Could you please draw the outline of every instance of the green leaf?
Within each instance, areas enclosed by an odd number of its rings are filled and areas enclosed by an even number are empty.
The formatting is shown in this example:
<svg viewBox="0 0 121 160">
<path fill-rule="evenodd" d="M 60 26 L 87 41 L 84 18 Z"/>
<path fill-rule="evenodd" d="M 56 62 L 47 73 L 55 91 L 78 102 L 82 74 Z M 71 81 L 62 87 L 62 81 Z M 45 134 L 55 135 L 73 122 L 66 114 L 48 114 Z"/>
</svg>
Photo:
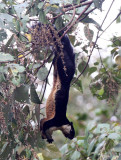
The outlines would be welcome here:
<svg viewBox="0 0 121 160">
<path fill-rule="evenodd" d="M 14 34 L 12 34 L 12 35 L 8 40 L 5 46 L 5 52 L 6 52 L 13 39 L 14 38 Z"/>
<path fill-rule="evenodd" d="M 20 25 L 20 21 L 18 19 L 16 22 L 16 29 L 19 33 L 20 32 L 21 26 Z"/>
<path fill-rule="evenodd" d="M 57 0 L 59 1 L 55 0 L 50 0 L 50 4 L 53 4 L 62 3 L 62 0 Z"/>
<path fill-rule="evenodd" d="M 90 27 L 86 26 L 84 28 L 84 33 L 86 38 L 87 38 L 91 43 L 93 38 L 94 32 L 94 31 L 88 28 Z"/>
<path fill-rule="evenodd" d="M 3 3 L 0 3 L 0 10 L 5 8 L 7 6 Z"/>
<path fill-rule="evenodd" d="M 73 4 L 80 4 L 80 0 L 73 0 Z"/>
<path fill-rule="evenodd" d="M 43 24 L 47 24 L 47 21 L 45 12 L 42 10 L 40 10 L 39 15 L 39 21 Z"/>
<path fill-rule="evenodd" d="M 94 64 L 95 66 L 99 65 L 99 62 L 95 62 Z"/>
<path fill-rule="evenodd" d="M 121 21 L 121 16 L 119 16 L 116 21 L 116 23 L 120 23 Z"/>
<path fill-rule="evenodd" d="M 40 68 L 37 74 L 38 79 L 43 80 L 45 80 L 46 76 L 47 78 L 48 71 L 46 67 L 41 67 L 43 68 Z"/>
<path fill-rule="evenodd" d="M 41 105 L 37 104 L 35 106 L 35 115 L 38 123 L 38 127 L 40 124 L 40 106 Z"/>
<path fill-rule="evenodd" d="M 117 152 L 121 152 L 121 143 L 117 144 L 114 148 L 114 151 Z"/>
<path fill-rule="evenodd" d="M 13 147 L 14 149 L 14 144 L 12 145 L 7 142 L 4 143 L 6 144 L 4 144 L 0 153 L 0 156 L 1 160 L 5 160 L 8 159 L 8 155 L 11 155 L 12 153 Z"/>
<path fill-rule="evenodd" d="M 25 2 L 20 4 L 14 5 L 13 4 L 14 10 L 15 8 L 16 13 L 18 16 L 20 18 L 23 12 L 28 6 L 29 5 L 28 2 Z"/>
<path fill-rule="evenodd" d="M 49 158 L 52 159 L 60 158 L 61 156 L 61 154 L 58 148 L 53 144 L 48 144 L 47 147 L 47 149 L 42 150 L 42 154 L 45 159 Z"/>
<path fill-rule="evenodd" d="M 34 84 L 32 84 L 30 88 L 30 91 L 31 101 L 36 104 L 41 104 L 40 100 L 36 91 Z"/>
<path fill-rule="evenodd" d="M 114 146 L 114 140 L 110 139 L 106 142 L 105 149 L 106 153 L 107 152 L 111 150 Z"/>
<path fill-rule="evenodd" d="M 111 54 L 114 54 L 116 51 L 117 53 L 118 47 L 116 47 L 111 50 Z"/>
<path fill-rule="evenodd" d="M 95 7 L 101 10 L 102 10 L 102 2 L 103 4 L 104 0 L 93 0 L 94 2 Z"/>
<path fill-rule="evenodd" d="M 70 146 L 72 147 L 70 148 L 75 148 L 76 146 L 76 145 L 73 141 Z"/>
<path fill-rule="evenodd" d="M 77 143 L 79 146 L 84 146 L 84 140 L 78 140 Z"/>
<path fill-rule="evenodd" d="M 64 15 L 65 20 L 66 20 L 70 21 L 72 18 L 72 16 L 67 14 Z"/>
<path fill-rule="evenodd" d="M 4 81 L 5 81 L 5 77 L 3 73 L 0 73 L 0 83 Z"/>
<path fill-rule="evenodd" d="M 0 19 L 0 23 L 1 29 L 4 29 L 5 25 L 4 26 L 4 21 Z"/>
<path fill-rule="evenodd" d="M 83 12 L 85 7 L 83 6 L 80 7 L 76 9 L 77 11 L 75 12 L 79 14 Z M 82 17 L 81 16 L 81 18 L 82 18 Z"/>
<path fill-rule="evenodd" d="M 21 73 L 25 71 L 25 68 L 24 67 L 19 65 L 20 64 L 11 63 L 13 64 L 10 64 L 6 65 L 12 69 L 12 70 L 16 69 L 16 73 L 17 72 Z"/>
<path fill-rule="evenodd" d="M 100 88 L 102 89 L 98 90 L 98 95 L 102 96 L 104 93 L 104 88 Z"/>
<path fill-rule="evenodd" d="M 105 73 L 106 71 L 106 69 L 105 68 L 102 68 L 101 67 L 100 72 Z"/>
<path fill-rule="evenodd" d="M 111 39 L 113 44 L 112 43 L 112 47 L 117 47 L 121 46 L 121 36 L 117 37 L 115 36 Z"/>
<path fill-rule="evenodd" d="M 78 79 L 73 85 L 76 89 L 83 93 L 83 90 L 82 81 Z M 73 79 L 73 80 L 74 81 L 76 78 Z M 73 82 L 72 81 L 72 83 L 73 83 Z"/>
<path fill-rule="evenodd" d="M 12 22 L 13 20 L 13 16 L 10 15 L 6 13 L 0 13 L 0 19 L 3 21 Z"/>
<path fill-rule="evenodd" d="M 7 53 L 0 52 L 0 62 L 9 61 L 13 61 L 14 59 L 14 57 Z"/>
<path fill-rule="evenodd" d="M 113 77 L 114 79 L 115 80 L 119 83 L 121 84 L 121 79 L 117 77 Z"/>
<path fill-rule="evenodd" d="M 7 38 L 7 35 L 5 30 L 3 29 L 1 29 L 0 32 L 0 41 L 2 41 Z"/>
<path fill-rule="evenodd" d="M 23 113 L 27 116 L 30 112 L 29 106 L 27 104 L 23 109 Z"/>
<path fill-rule="evenodd" d="M 110 125 L 106 123 L 101 123 L 103 124 L 98 124 L 97 127 L 94 132 L 97 134 L 100 133 L 105 133 L 109 132 L 110 128 Z"/>
<path fill-rule="evenodd" d="M 75 150 L 71 157 L 71 160 L 78 160 L 79 159 L 81 154 L 80 153 L 79 151 Z"/>
<path fill-rule="evenodd" d="M 25 103 L 29 103 L 29 96 L 28 91 L 29 93 L 29 89 L 28 85 L 21 85 L 20 87 L 16 87 L 16 89 L 14 91 L 14 96 L 15 100 L 19 101 L 17 102 Z"/>
<path fill-rule="evenodd" d="M 106 136 L 107 138 L 107 133 L 103 133 L 105 134 L 101 134 L 98 139 L 99 143 L 100 143 L 105 140 Z"/>
<path fill-rule="evenodd" d="M 104 140 L 103 142 L 99 143 L 96 148 L 94 153 L 94 157 L 97 157 L 95 156 L 99 154 L 102 147 L 104 146 L 105 142 Z"/>
<path fill-rule="evenodd" d="M 93 139 L 90 143 L 87 151 L 88 155 L 89 157 L 97 141 L 96 139 Z"/>
<path fill-rule="evenodd" d="M 23 128 L 19 133 L 18 138 L 19 141 L 23 143 L 24 143 L 25 135 Z"/>
<path fill-rule="evenodd" d="M 63 2 L 64 5 L 69 4 L 73 2 L 73 0 L 57 0 L 59 1 L 55 0 L 50 0 L 50 4 L 62 4 Z"/>
<path fill-rule="evenodd" d="M 20 77 L 19 76 L 15 76 L 13 77 L 11 82 L 16 86 L 19 86 L 20 84 Z"/>
<path fill-rule="evenodd" d="M 87 64 L 87 67 L 83 73 L 84 77 L 87 73 L 89 68 L 89 64 L 88 66 L 87 63 L 84 61 L 83 61 L 78 65 L 78 69 L 80 72 L 81 74 L 84 69 Z"/>
<path fill-rule="evenodd" d="M 28 149 L 26 149 L 26 158 L 29 159 L 31 158 L 32 152 Z"/>
<path fill-rule="evenodd" d="M 63 22 L 62 17 L 58 17 L 55 21 L 55 25 L 57 30 L 61 30 L 64 26 Z"/>
<path fill-rule="evenodd" d="M 97 71 L 97 67 L 92 67 L 88 69 L 89 75 L 90 75 L 96 71 Z"/>
<path fill-rule="evenodd" d="M 71 42 L 74 47 L 75 40 L 75 36 L 71 35 L 69 35 L 69 39 Z"/>
<path fill-rule="evenodd" d="M 102 30 L 99 24 L 94 20 L 91 18 L 87 17 L 85 18 L 84 18 L 82 22 L 87 23 L 91 23 L 95 24 L 97 29 L 100 31 L 102 31 Z"/>
<path fill-rule="evenodd" d="M 44 7 L 44 2 L 40 2 L 38 5 L 38 8 L 41 9 L 42 9 L 43 5 Z"/>
<path fill-rule="evenodd" d="M 110 139 L 117 140 L 121 140 L 121 135 L 117 133 L 110 133 L 108 137 Z"/>
<path fill-rule="evenodd" d="M 4 152 L 9 143 L 7 141 L 3 146 L 1 152 L 0 150 L 0 155 Z"/>
<path fill-rule="evenodd" d="M 64 154 L 68 151 L 68 146 L 69 145 L 65 144 L 60 148 L 61 153 Z"/>
</svg>

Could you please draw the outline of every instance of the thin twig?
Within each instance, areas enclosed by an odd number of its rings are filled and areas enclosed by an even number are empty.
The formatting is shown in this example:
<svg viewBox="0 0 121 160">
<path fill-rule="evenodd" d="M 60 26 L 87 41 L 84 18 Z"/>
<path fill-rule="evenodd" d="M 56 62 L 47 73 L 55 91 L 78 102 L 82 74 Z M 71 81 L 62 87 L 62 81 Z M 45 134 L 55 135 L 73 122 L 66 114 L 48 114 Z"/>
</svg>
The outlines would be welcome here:
<svg viewBox="0 0 121 160">
<path fill-rule="evenodd" d="M 106 68 L 103 63 L 101 55 L 99 48 L 98 51 L 100 59 L 102 65 L 105 70 L 105 71 L 108 75 L 110 79 L 110 75 L 106 69 Z"/>
<path fill-rule="evenodd" d="M 90 1 L 77 5 L 72 6 L 74 7 L 70 7 L 66 9 L 64 8 L 62 13 L 61 13 L 56 16 L 51 18 L 51 19 L 55 19 L 59 17 L 65 13 L 69 11 L 75 9 L 73 8 L 77 8 L 88 5 L 93 3 L 93 1 Z"/>
<path fill-rule="evenodd" d="M 86 69 L 89 63 L 91 57 L 91 53 L 88 58 L 88 60 L 84 68 L 80 74 L 78 76 L 73 82 L 71 85 L 71 86 L 74 85 L 74 84 L 80 77 L 84 72 Z"/>
<path fill-rule="evenodd" d="M 35 72 L 35 75 L 39 70 L 39 69 L 45 65 L 45 63 L 49 61 L 53 54 L 52 52 L 48 57 L 48 58 L 44 60 L 42 64 L 39 66 Z"/>
<path fill-rule="evenodd" d="M 76 10 L 76 8 L 74 8 L 74 10 L 73 15 L 71 20 L 65 27 L 58 31 L 58 33 L 62 31 L 64 31 L 64 29 L 68 27 L 72 22 L 75 16 Z"/>
<path fill-rule="evenodd" d="M 63 7 L 65 8 L 72 7 L 74 5 L 72 4 L 68 4 Z M 86 2 L 88 0 L 81 0 L 80 3 Z"/>
<path fill-rule="evenodd" d="M 99 36 L 100 38 L 104 32 L 116 21 L 121 14 L 121 10 L 116 17 L 114 19 L 103 31 Z"/>
<path fill-rule="evenodd" d="M 98 30 L 95 42 L 94 43 L 93 47 L 91 51 L 87 62 L 83 70 L 79 75 L 74 81 L 72 84 L 73 85 L 80 77 L 84 72 L 86 69 L 88 65 L 92 54 L 94 49 L 95 49 L 95 47 L 97 43 L 99 36 L 99 32 L 101 31 Z M 104 18 L 104 19 L 101 24 L 101 29 L 102 27 L 102 26 L 104 23 L 109 13 L 109 11 L 110 11 L 113 4 L 115 0 L 113 0 Z"/>
<path fill-rule="evenodd" d="M 112 0 L 112 2 L 103 20 L 100 27 L 101 29 L 110 11 L 113 4 L 115 0 Z M 99 38 L 99 34 L 100 30 L 98 30 L 95 42 L 91 51 L 91 54 L 95 48 L 96 45 Z"/>
<path fill-rule="evenodd" d="M 42 97 L 40 101 L 42 103 L 45 93 L 47 85 L 48 77 L 52 68 L 53 62 L 52 62 L 48 73 L 45 79 L 45 84 L 43 93 Z"/>
<path fill-rule="evenodd" d="M 78 17 L 68 28 L 63 34 L 61 37 L 62 40 L 63 37 L 70 29 L 79 19 L 87 10 L 90 6 L 92 4 L 90 3 L 86 6 L 88 7 L 84 7 L 86 8 L 82 11 L 84 12 L 81 12 L 81 13 Z"/>
<path fill-rule="evenodd" d="M 73 6 L 65 10 L 65 12 L 72 10 L 75 8 L 77 8 L 88 5 L 93 3 L 93 1 L 92 0 L 78 5 Z"/>
<path fill-rule="evenodd" d="M 79 19 L 80 22 L 84 20 L 89 14 L 90 13 L 94 10 L 96 9 L 96 7 L 94 8 L 89 11 L 85 13 L 83 18 Z"/>
</svg>

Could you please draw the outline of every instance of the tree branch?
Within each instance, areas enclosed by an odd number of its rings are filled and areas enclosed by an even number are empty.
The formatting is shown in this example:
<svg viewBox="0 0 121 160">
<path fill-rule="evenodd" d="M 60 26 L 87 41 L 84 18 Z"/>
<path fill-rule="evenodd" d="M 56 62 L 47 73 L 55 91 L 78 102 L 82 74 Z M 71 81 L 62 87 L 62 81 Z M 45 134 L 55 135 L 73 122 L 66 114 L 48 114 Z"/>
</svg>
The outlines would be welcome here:
<svg viewBox="0 0 121 160">
<path fill-rule="evenodd" d="M 55 19 L 59 17 L 65 13 L 69 11 L 75 9 L 73 8 L 77 8 L 91 4 L 90 5 L 94 2 L 92 0 L 78 5 L 75 5 L 66 9 L 64 8 L 63 7 L 63 12 L 54 17 L 50 18 L 53 19 Z"/>
<path fill-rule="evenodd" d="M 45 84 L 43 93 L 40 101 L 41 102 L 40 105 L 42 103 L 45 93 L 47 85 L 48 77 L 52 68 L 53 63 L 52 61 L 50 68 L 46 77 L 44 81 L 45 81 Z"/>
<path fill-rule="evenodd" d="M 63 34 L 61 37 L 62 40 L 63 37 L 70 29 L 79 19 L 88 9 L 90 7 L 91 3 L 90 3 L 86 6 L 88 7 L 84 7 L 86 8 L 82 11 L 84 12 L 81 12 L 81 13 L 78 17 L 67 29 Z"/>
<path fill-rule="evenodd" d="M 58 33 L 62 31 L 64 31 L 64 29 L 68 27 L 72 22 L 75 16 L 76 10 L 76 8 L 74 8 L 74 10 L 73 15 L 71 20 L 65 27 L 58 31 Z"/>
<path fill-rule="evenodd" d="M 48 57 L 48 58 L 44 60 L 42 64 L 39 66 L 35 72 L 35 75 L 39 70 L 39 69 L 45 65 L 45 63 L 49 61 L 53 54 L 52 52 Z"/>
<path fill-rule="evenodd" d="M 88 60 L 84 68 L 80 74 L 78 76 L 73 82 L 71 85 L 71 86 L 75 84 L 73 83 L 77 83 L 76 82 L 84 72 L 86 69 L 89 63 L 91 57 L 91 53 L 88 58 Z"/>
</svg>

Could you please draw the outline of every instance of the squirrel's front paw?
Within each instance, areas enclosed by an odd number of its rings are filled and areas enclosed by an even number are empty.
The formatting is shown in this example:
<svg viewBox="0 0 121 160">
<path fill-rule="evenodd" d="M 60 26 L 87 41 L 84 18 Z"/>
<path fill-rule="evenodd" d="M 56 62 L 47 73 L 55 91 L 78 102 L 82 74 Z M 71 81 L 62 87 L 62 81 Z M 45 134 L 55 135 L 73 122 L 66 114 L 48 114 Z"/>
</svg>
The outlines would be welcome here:
<svg viewBox="0 0 121 160">
<path fill-rule="evenodd" d="M 48 144 L 49 143 L 51 143 L 55 140 L 51 139 L 47 139 Z"/>
</svg>

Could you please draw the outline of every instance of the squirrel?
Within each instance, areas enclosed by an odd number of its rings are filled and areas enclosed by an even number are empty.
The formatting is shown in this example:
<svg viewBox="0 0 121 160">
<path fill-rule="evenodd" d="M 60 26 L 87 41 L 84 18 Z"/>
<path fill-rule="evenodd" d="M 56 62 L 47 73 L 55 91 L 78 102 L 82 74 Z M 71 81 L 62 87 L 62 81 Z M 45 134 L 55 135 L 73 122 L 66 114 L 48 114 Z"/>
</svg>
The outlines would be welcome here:
<svg viewBox="0 0 121 160">
<path fill-rule="evenodd" d="M 69 98 L 69 94 L 70 84 L 75 72 L 75 55 L 73 51 L 73 48 L 67 35 L 63 35 L 65 36 L 61 39 L 61 42 L 63 46 L 63 60 L 61 56 L 61 55 L 56 54 L 57 51 L 55 51 L 55 56 L 53 62 L 54 69 L 53 80 L 53 85 L 52 90 L 47 100 L 46 105 L 46 118 L 43 118 L 40 122 L 40 129 L 42 133 L 42 136 L 45 140 L 46 138 L 48 142 L 51 143 L 53 142 L 52 135 L 53 131 L 57 130 L 61 130 L 65 137 L 70 138 L 68 139 L 73 139 L 75 135 L 75 132 L 72 121 L 71 123 L 66 116 L 68 99 Z M 66 69 L 63 68 L 66 67 Z M 59 51 L 59 46 L 58 49 Z"/>
</svg>

